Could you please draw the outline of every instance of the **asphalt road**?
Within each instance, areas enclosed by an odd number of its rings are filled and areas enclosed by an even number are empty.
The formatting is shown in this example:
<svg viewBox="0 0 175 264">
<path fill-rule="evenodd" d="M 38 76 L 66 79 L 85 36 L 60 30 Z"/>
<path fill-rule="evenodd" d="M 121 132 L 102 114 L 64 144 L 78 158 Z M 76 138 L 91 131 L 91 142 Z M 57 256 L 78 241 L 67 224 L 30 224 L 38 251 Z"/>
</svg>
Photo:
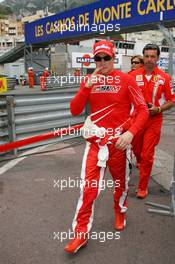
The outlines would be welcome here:
<svg viewBox="0 0 175 264">
<path fill-rule="evenodd" d="M 79 177 L 84 144 L 72 148 L 70 142 L 65 142 L 48 148 L 51 149 L 61 148 L 66 145 L 71 147 L 63 150 L 30 156 L 17 164 L 17 165 L 0 175 L 0 264 L 98 264 L 114 263 L 127 264 L 175 264 L 175 218 L 146 212 L 148 207 L 145 203 L 145 200 L 168 205 L 170 201 L 170 196 L 168 192 L 151 179 L 149 190 L 150 194 L 148 198 L 144 200 L 140 200 L 135 197 L 135 190 L 138 180 L 138 171 L 134 168 L 130 184 L 129 205 L 129 209 L 127 213 L 127 225 L 125 230 L 117 235 L 113 227 L 114 220 L 112 188 L 107 188 L 102 192 L 95 204 L 95 217 L 92 232 L 93 236 L 89 241 L 87 247 L 82 249 L 76 254 L 72 256 L 65 253 L 63 249 L 68 240 L 64 239 L 71 228 L 71 224 L 79 194 Z M 174 148 L 172 143 L 173 137 L 168 136 L 169 130 L 165 126 L 160 144 L 160 148 L 172 155 Z M 65 186 L 61 189 L 55 182 L 65 184 L 65 179 L 74 179 L 76 183 L 77 187 L 69 188 Z M 111 179 L 108 171 L 105 179 Z M 170 128 L 174 130 L 174 125 Z"/>
</svg>

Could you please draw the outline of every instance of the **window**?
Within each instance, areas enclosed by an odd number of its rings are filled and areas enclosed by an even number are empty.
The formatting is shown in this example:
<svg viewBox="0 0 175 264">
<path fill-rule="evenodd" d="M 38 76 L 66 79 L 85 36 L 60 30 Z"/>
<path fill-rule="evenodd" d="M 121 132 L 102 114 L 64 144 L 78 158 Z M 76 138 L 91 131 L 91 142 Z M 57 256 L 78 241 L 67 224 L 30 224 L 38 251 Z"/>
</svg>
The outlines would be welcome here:
<svg viewBox="0 0 175 264">
<path fill-rule="evenodd" d="M 161 47 L 161 52 L 169 52 L 169 48 L 167 47 Z"/>
<path fill-rule="evenodd" d="M 119 49 L 134 49 L 134 45 L 136 45 L 134 43 L 124 42 L 117 42 L 116 45 Z"/>
</svg>

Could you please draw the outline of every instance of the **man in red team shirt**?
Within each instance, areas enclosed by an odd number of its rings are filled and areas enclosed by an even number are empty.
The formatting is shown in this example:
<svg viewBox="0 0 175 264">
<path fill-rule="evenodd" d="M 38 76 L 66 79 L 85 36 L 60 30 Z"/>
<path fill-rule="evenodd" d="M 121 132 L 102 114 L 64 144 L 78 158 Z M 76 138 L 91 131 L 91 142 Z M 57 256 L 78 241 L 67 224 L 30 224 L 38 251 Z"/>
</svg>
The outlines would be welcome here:
<svg viewBox="0 0 175 264">
<path fill-rule="evenodd" d="M 48 77 L 49 77 L 49 71 L 47 66 L 44 70 L 42 75 L 43 75 L 45 79 Z"/>
<path fill-rule="evenodd" d="M 140 90 L 131 76 L 114 69 L 115 50 L 113 44 L 108 41 L 104 40 L 94 44 L 93 51 L 96 68 L 94 72 L 83 80 L 79 90 L 71 102 L 70 108 L 73 115 L 79 115 L 84 109 L 89 102 L 91 115 L 88 117 L 82 130 L 87 142 L 82 164 L 81 179 L 82 183 L 80 196 L 72 226 L 75 236 L 64 248 L 67 253 L 75 253 L 81 247 L 87 244 L 87 237 L 92 225 L 93 215 L 94 201 L 100 192 L 100 188 L 107 165 L 114 181 L 114 198 L 115 220 L 115 229 L 122 230 L 126 224 L 125 213 L 127 209 L 126 199 L 128 191 L 129 171 L 128 161 L 130 152 L 128 148 L 134 136 L 139 130 L 143 128 L 148 118 L 148 109 Z M 132 103 L 137 110 L 137 116 L 133 123 L 130 122 L 130 110 Z M 118 136 L 117 142 L 112 140 Z"/>
<path fill-rule="evenodd" d="M 134 153 L 135 153 L 140 170 L 140 179 L 138 187 L 137 196 L 139 198 L 145 198 L 148 194 L 148 184 L 151 172 L 154 159 L 154 152 L 155 148 L 159 141 L 160 137 L 162 122 L 162 112 L 163 112 L 169 109 L 173 106 L 173 95 L 171 91 L 172 80 L 170 76 L 161 70 L 157 67 L 157 63 L 160 54 L 160 50 L 158 46 L 153 44 L 148 44 L 143 48 L 143 53 L 144 67 L 134 71 L 131 74 L 135 79 L 138 85 L 141 89 L 145 99 L 148 105 L 150 115 L 145 128 L 139 132 L 132 142 L 133 148 Z"/>
</svg>

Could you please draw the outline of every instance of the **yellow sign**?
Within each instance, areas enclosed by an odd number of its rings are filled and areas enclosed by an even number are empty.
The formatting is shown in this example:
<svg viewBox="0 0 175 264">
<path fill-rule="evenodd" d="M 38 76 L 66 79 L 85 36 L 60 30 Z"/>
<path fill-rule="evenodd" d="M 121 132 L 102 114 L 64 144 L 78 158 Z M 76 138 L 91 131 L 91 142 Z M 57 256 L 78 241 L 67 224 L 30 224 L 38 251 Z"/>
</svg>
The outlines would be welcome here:
<svg viewBox="0 0 175 264">
<path fill-rule="evenodd" d="M 7 90 L 7 79 L 3 77 L 1 77 L 0 80 L 0 93 L 6 92 Z"/>
</svg>

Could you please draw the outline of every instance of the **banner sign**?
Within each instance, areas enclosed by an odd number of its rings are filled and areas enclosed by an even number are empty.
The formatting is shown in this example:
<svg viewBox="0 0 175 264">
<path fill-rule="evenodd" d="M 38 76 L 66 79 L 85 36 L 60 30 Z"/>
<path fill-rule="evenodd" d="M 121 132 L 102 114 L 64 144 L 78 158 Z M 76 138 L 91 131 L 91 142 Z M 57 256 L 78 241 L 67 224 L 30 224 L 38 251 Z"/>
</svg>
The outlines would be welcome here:
<svg viewBox="0 0 175 264">
<path fill-rule="evenodd" d="M 163 70 L 168 70 L 168 65 L 169 61 L 168 58 L 166 58 L 160 57 L 159 61 L 158 62 L 159 69 L 160 68 Z"/>
<path fill-rule="evenodd" d="M 0 77 L 0 93 L 3 93 L 7 91 L 7 79 L 4 77 Z"/>
<path fill-rule="evenodd" d="M 175 0 L 127 0 L 111 0 L 107 1 L 98 1 L 94 3 L 83 6 L 47 17 L 38 20 L 30 23 L 25 23 L 25 41 L 27 45 L 32 44 L 52 42 L 72 38 L 84 36 L 90 34 L 92 35 L 97 33 L 103 35 L 107 33 L 116 33 L 129 28 L 139 26 L 140 30 L 142 25 L 150 25 L 150 26 L 160 22 L 165 23 L 169 23 L 175 21 Z"/>
</svg>

